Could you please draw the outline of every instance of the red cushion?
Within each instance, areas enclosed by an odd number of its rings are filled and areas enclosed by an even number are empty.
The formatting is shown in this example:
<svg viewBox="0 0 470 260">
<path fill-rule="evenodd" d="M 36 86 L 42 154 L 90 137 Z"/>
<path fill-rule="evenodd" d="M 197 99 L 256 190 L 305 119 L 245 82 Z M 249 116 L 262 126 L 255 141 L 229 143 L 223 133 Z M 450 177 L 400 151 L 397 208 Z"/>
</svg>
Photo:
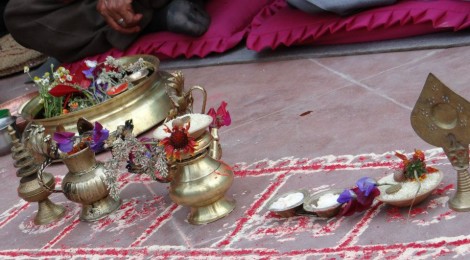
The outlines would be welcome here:
<svg viewBox="0 0 470 260">
<path fill-rule="evenodd" d="M 246 35 L 250 28 L 252 20 L 259 12 L 262 9 L 270 4 L 273 0 L 212 0 L 207 3 L 206 9 L 211 17 L 211 24 L 208 30 L 203 36 L 196 38 L 168 32 L 162 32 L 154 33 L 142 36 L 125 51 L 121 51 L 116 48 L 102 54 L 86 58 L 88 60 L 93 60 L 102 61 L 108 56 L 119 57 L 138 54 L 149 54 L 154 55 L 162 59 L 183 56 L 187 58 L 194 57 L 204 57 L 211 53 L 221 53 L 237 45 Z M 66 65 L 73 71 L 81 61 Z"/>
<path fill-rule="evenodd" d="M 249 49 L 259 51 L 269 48 L 274 49 L 280 46 L 323 44 L 330 44 L 353 43 L 391 39 L 418 35 L 447 30 L 461 30 L 470 26 L 470 2 L 453 0 L 422 1 L 402 0 L 393 5 L 371 9 L 346 17 L 328 13 L 317 15 L 308 14 L 290 7 L 286 4 L 285 0 L 276 0 L 253 20 L 252 29 L 248 34 L 247 45 Z"/>
</svg>

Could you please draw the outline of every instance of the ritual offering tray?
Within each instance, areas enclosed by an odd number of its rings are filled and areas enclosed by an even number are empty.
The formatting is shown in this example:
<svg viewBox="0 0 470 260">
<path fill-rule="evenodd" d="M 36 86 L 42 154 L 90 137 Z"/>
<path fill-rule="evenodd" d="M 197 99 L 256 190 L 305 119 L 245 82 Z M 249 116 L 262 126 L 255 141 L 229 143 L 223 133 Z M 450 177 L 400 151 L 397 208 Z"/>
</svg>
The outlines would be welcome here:
<svg viewBox="0 0 470 260">
<path fill-rule="evenodd" d="M 284 218 L 302 215 L 311 216 L 322 218 L 331 218 L 336 216 L 339 212 L 342 205 L 336 201 L 343 190 L 339 189 L 329 189 L 310 194 L 305 190 L 301 189 L 287 192 L 276 196 L 268 202 L 267 207 L 270 211 Z"/>
<path fill-rule="evenodd" d="M 34 95 L 19 108 L 19 114 L 27 121 L 44 126 L 46 133 L 53 133 L 58 125 L 63 125 L 66 131 L 73 132 L 77 132 L 76 123 L 79 118 L 85 118 L 91 122 L 99 121 L 105 128 L 114 129 L 118 126 L 123 124 L 125 120 L 132 119 L 134 126 L 134 133 L 137 135 L 153 127 L 165 119 L 172 106 L 166 91 L 167 79 L 172 76 L 168 73 L 163 71 L 159 71 L 159 62 L 158 58 L 148 55 L 138 55 L 115 59 L 121 64 L 126 65 L 141 62 L 145 68 L 129 73 L 120 79 L 120 84 L 109 88 L 111 98 L 92 106 L 47 118 L 42 115 L 45 108 L 45 103 L 39 92 Z M 64 99 L 69 98 L 64 95 Z M 103 93 L 107 93 L 104 89 Z"/>
<path fill-rule="evenodd" d="M 336 201 L 343 190 L 339 189 L 330 189 L 332 190 L 327 190 L 315 193 L 305 199 L 303 206 L 303 209 L 307 212 L 311 212 L 323 218 L 328 218 L 336 216 L 341 208 L 341 204 Z"/>
<path fill-rule="evenodd" d="M 297 215 L 300 210 L 302 210 L 303 204 L 308 195 L 307 191 L 303 190 L 294 190 L 274 197 L 272 200 L 270 200 L 267 207 L 271 211 L 282 217 L 291 217 Z"/>
<path fill-rule="evenodd" d="M 438 172 L 428 173 L 424 179 L 419 182 L 415 180 L 403 182 L 397 182 L 394 180 L 393 173 L 386 176 L 382 178 L 378 181 L 379 186 L 380 194 L 376 199 L 384 203 L 392 205 L 398 207 L 407 207 L 412 206 L 418 204 L 427 198 L 438 186 L 441 182 L 443 178 L 443 173 L 440 171 L 436 171 Z M 391 193 L 388 189 L 392 185 L 397 185 L 397 184 L 402 186 L 399 190 Z M 386 183 L 391 185 L 382 185 Z"/>
</svg>

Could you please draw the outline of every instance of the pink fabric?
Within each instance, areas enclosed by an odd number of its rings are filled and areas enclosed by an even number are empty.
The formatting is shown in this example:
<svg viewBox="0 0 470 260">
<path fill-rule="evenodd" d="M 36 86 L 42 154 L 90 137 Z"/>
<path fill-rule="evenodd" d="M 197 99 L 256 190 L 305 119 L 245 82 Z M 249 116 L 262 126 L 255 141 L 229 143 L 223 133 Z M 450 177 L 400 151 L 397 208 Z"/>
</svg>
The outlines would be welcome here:
<svg viewBox="0 0 470 260">
<path fill-rule="evenodd" d="M 457 31 L 470 27 L 470 2 L 451 0 L 419 1 L 403 0 L 394 5 L 372 9 L 347 17 L 342 17 L 332 14 L 311 15 L 289 7 L 284 0 L 277 0 L 261 11 L 259 15 L 254 18 L 247 40 L 247 47 L 253 50 L 260 51 L 267 48 L 274 49 L 280 46 L 305 45 L 312 44 L 330 44 L 353 43 L 382 40 L 412 36 L 447 30 Z"/>
<path fill-rule="evenodd" d="M 204 57 L 211 53 L 221 53 L 235 46 L 240 43 L 250 29 L 252 19 L 258 14 L 261 9 L 269 5 L 273 0 L 212 0 L 207 3 L 207 10 L 211 18 L 211 24 L 209 29 L 203 36 L 196 38 L 168 32 L 160 32 L 142 36 L 125 51 L 121 51 L 116 48 L 102 54 L 86 58 L 88 60 L 93 60 L 102 61 L 108 56 L 119 57 L 138 54 L 149 54 L 154 55 L 162 59 L 183 56 L 187 58 L 196 57 Z M 66 65 L 72 71 L 76 68 L 81 61 Z"/>
</svg>

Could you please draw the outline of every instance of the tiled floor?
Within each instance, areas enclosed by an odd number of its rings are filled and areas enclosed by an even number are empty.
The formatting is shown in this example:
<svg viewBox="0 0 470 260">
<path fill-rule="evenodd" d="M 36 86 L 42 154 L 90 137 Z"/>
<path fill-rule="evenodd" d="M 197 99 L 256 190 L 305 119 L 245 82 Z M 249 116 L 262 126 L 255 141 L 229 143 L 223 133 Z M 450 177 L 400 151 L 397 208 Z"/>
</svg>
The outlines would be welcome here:
<svg viewBox="0 0 470 260">
<path fill-rule="evenodd" d="M 460 95 L 470 100 L 470 47 L 455 48 L 311 59 L 183 69 L 187 86 L 200 85 L 206 88 L 209 94 L 208 106 L 218 106 L 222 100 L 226 101 L 232 118 L 232 125 L 221 129 L 220 135 L 224 151 L 223 160 L 242 169 L 261 161 L 296 160 L 300 158 L 338 158 L 350 155 L 355 158 L 359 155 L 374 157 L 370 154 L 381 155 L 398 150 L 411 153 L 415 148 L 431 151 L 434 147 L 421 140 L 412 129 L 410 123 L 410 114 L 429 73 L 434 74 Z M 189 248 L 203 248 L 209 252 L 222 246 L 218 238 L 226 239 L 237 238 L 227 245 L 227 250 L 252 247 L 265 249 L 244 255 L 248 258 L 270 253 L 274 249 L 284 252 L 295 249 L 302 250 L 314 247 L 330 247 L 338 249 L 347 244 L 342 236 L 346 231 L 338 231 L 339 238 L 333 237 L 313 246 L 316 235 L 306 235 L 310 240 L 303 240 L 296 244 L 282 236 L 267 240 L 231 235 L 234 229 L 249 235 L 252 227 L 240 222 L 244 216 L 254 216 L 249 210 L 264 192 L 327 186 L 346 187 L 359 177 L 368 174 L 376 177 L 386 172 L 384 168 L 367 168 L 364 163 L 364 168 L 347 177 L 341 169 L 331 176 L 327 170 L 315 178 L 295 176 L 281 181 L 283 174 L 273 171 L 277 178 L 266 178 L 271 175 L 256 176 L 246 183 L 236 182 L 229 193 L 239 199 L 239 208 L 226 219 L 204 230 L 213 237 L 202 236 L 196 227 L 189 226 L 182 220 L 187 212 L 179 210 L 170 222 L 170 226 L 164 227 L 159 231 L 177 232 L 170 234 L 167 243 L 160 237 L 153 240 L 156 245 L 174 245 L 182 244 Z M 16 195 L 17 180 L 9 156 L 4 156 L 0 158 L 2 180 L 0 184 L 0 213 L 12 208 L 19 201 Z M 32 85 L 23 85 L 24 76 L 20 75 L 0 80 L 0 103 L 34 89 Z M 395 235 L 388 239 L 385 231 L 380 232 L 380 225 L 386 225 L 386 212 L 372 212 L 383 218 L 377 222 L 370 222 L 377 235 L 368 234 L 361 244 L 374 245 L 403 242 Z M 421 227 L 415 232 L 423 234 L 414 240 L 408 234 L 403 241 L 429 240 L 445 237 L 460 237 L 468 240 L 470 232 L 451 229 L 448 233 L 440 227 L 433 230 Z M 85 239 L 84 247 L 92 247 L 93 240 L 79 225 L 77 232 L 56 244 L 48 244 L 47 248 L 73 248 L 79 237 Z M 19 232 L 27 233 L 24 228 L 18 228 L 19 224 L 7 226 L 1 224 L 7 213 L 0 216 L 0 241 Z M 442 168 L 447 171 L 445 183 L 450 184 L 455 183 L 455 176 L 445 159 L 441 159 Z M 448 256 L 462 257 L 470 252 L 466 244 Z M 334 257 L 355 256 L 352 248 L 348 253 L 334 251 Z M 270 219 L 272 226 L 282 229 L 286 222 Z M 41 248 L 45 242 L 34 241 L 26 248 Z M 357 217 L 343 222 L 352 226 L 362 219 Z M 305 251 L 305 257 L 319 257 L 318 252 Z M 0 246 L 0 255 L 6 252 L 15 246 Z M 378 245 L 377 250 L 383 249 L 383 255 L 390 256 L 398 252 L 389 252 Z M 439 256 L 439 253 L 425 252 L 424 257 Z M 258 205 L 257 212 L 263 216 L 267 213 Z M 56 166 L 52 172 L 63 172 L 62 166 Z M 468 213 L 462 213 L 457 218 L 463 220 L 468 217 Z M 137 190 L 127 189 L 125 194 L 135 194 Z M 116 234 L 129 236 L 127 229 Z M 277 181 L 283 185 L 270 190 Z M 110 247 L 101 241 L 98 247 Z M 16 241 L 20 249 L 25 242 Z M 195 105 L 196 111 L 201 104 L 198 100 Z M 148 249 L 155 254 L 158 249 Z M 152 242 L 142 243 L 150 247 Z M 278 255 L 287 257 L 296 255 L 290 251 L 293 255 Z M 83 256 L 98 256 L 92 253 Z M 204 258 L 204 254 L 193 253 Z M 411 256 L 404 253 L 398 256 Z M 444 202 L 442 208 L 448 209 Z"/>
</svg>

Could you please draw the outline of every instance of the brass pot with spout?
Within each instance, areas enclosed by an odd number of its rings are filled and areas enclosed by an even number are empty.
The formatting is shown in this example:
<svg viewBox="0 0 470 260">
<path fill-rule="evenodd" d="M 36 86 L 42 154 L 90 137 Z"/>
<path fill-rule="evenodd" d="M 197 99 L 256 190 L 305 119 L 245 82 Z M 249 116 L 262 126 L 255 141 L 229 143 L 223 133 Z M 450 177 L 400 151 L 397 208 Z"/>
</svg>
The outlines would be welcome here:
<svg viewBox="0 0 470 260">
<path fill-rule="evenodd" d="M 69 171 L 62 181 L 62 190 L 65 196 L 70 200 L 82 204 L 82 209 L 80 216 L 80 220 L 89 222 L 98 220 L 103 218 L 110 214 L 119 208 L 121 201 L 114 200 L 109 194 L 108 187 L 105 182 L 105 171 L 103 163 L 96 160 L 94 152 L 88 147 L 63 159 L 63 161 Z"/>
<path fill-rule="evenodd" d="M 108 186 L 105 181 L 106 180 L 104 165 L 102 162 L 96 160 L 94 152 L 88 147 L 79 151 L 64 158 L 63 161 L 69 171 L 62 180 L 62 190 L 56 190 L 53 192 L 61 192 L 71 201 L 81 204 L 82 208 L 80 215 L 80 220 L 88 222 L 96 221 L 105 217 L 117 210 L 121 204 L 121 200 L 116 200 L 110 196 Z M 40 181 L 44 182 L 43 170 L 38 171 L 38 177 Z M 48 159 L 48 165 L 53 160 Z M 43 188 L 48 188 L 45 184 Z"/>
<path fill-rule="evenodd" d="M 190 207 L 190 213 L 188 217 L 188 222 L 192 224 L 206 224 L 217 220 L 229 214 L 235 208 L 235 201 L 226 197 L 226 193 L 233 183 L 234 175 L 231 167 L 222 161 L 214 159 L 210 154 L 210 148 L 213 143 L 213 136 L 208 132 L 208 127 L 212 121 L 212 117 L 204 114 L 188 114 L 169 121 L 167 125 L 179 124 L 184 123 L 189 125 L 188 134 L 195 142 L 194 151 L 181 151 L 180 156 L 176 159 L 168 161 L 170 185 L 169 194 L 171 199 L 177 204 Z M 165 129 L 169 127 L 164 125 L 156 129 L 154 136 L 159 140 L 163 140 L 166 138 L 172 138 Z"/>
<path fill-rule="evenodd" d="M 200 137 L 196 139 L 197 145 L 195 151 L 192 155 L 186 155 L 182 161 L 174 161 L 175 169 L 172 173 L 169 193 L 172 200 L 177 204 L 190 207 L 191 209 L 188 219 L 189 223 L 194 224 L 204 224 L 212 222 L 224 217 L 230 213 L 235 207 L 235 201 L 226 197 L 225 194 L 232 185 L 234 177 L 231 167 L 224 162 L 216 160 L 209 155 L 209 147 L 212 142 L 212 137 L 208 131 L 205 131 Z"/>
</svg>

